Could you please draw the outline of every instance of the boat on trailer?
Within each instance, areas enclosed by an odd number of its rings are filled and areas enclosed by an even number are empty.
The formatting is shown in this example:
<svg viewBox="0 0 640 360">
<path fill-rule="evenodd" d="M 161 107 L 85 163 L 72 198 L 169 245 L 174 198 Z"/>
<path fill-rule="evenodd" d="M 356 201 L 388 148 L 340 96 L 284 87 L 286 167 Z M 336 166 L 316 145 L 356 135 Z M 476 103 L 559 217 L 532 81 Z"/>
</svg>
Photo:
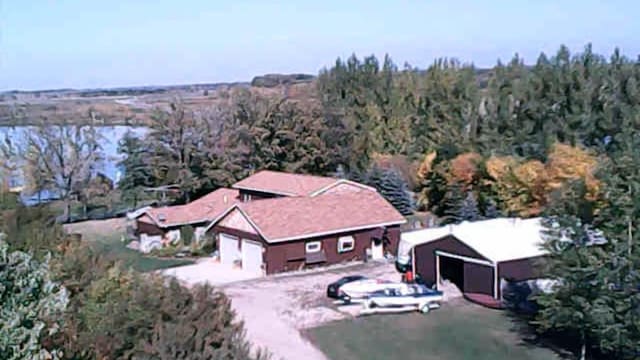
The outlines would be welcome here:
<svg viewBox="0 0 640 360">
<path fill-rule="evenodd" d="M 404 286 L 395 288 L 388 288 L 374 292 L 363 302 L 363 306 L 359 315 L 365 315 L 379 313 L 393 313 L 413 311 L 419 311 L 426 314 L 432 310 L 439 308 L 443 298 L 443 292 L 431 289 L 423 285 L 417 284 L 404 284 Z"/>
</svg>

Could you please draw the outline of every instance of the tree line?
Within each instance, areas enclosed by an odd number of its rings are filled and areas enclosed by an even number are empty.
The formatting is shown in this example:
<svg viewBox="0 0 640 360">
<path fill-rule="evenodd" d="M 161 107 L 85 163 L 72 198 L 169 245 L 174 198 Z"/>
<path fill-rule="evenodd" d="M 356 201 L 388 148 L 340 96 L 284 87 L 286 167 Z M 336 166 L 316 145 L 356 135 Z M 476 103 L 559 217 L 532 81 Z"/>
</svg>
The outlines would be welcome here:
<svg viewBox="0 0 640 360">
<path fill-rule="evenodd" d="M 341 59 L 319 73 L 312 97 L 304 99 L 265 95 L 249 89 L 236 89 L 221 95 L 223 101 L 212 107 L 198 110 L 188 109 L 177 98 L 167 109 L 156 109 L 145 137 L 128 134 L 120 144 L 125 174 L 119 185 L 123 198 L 137 202 L 146 187 L 177 185 L 184 193 L 178 201 L 187 202 L 221 186 L 227 186 L 257 170 L 264 169 L 346 177 L 374 186 L 405 215 L 417 210 L 432 211 L 445 223 L 501 216 L 543 216 L 550 228 L 548 245 L 552 255 L 548 275 L 559 280 L 556 292 L 539 296 L 540 311 L 534 325 L 543 332 L 563 332 L 575 335 L 583 351 L 629 358 L 637 357 L 640 329 L 637 315 L 640 254 L 636 239 L 639 212 L 638 131 L 640 124 L 640 61 L 627 58 L 617 50 L 607 57 L 595 53 L 589 45 L 573 56 L 565 46 L 551 56 L 542 53 L 534 64 L 526 65 L 520 56 L 485 70 L 451 59 L 437 59 L 426 69 L 395 65 L 389 56 Z M 46 126 L 27 145 L 28 172 L 35 188 L 52 187 L 67 198 L 78 197 L 92 175 L 91 165 L 97 161 L 92 132 L 78 129 L 68 132 Z M 596 228 L 608 242 L 597 247 L 586 241 Z M 10 156 L 11 144 L 5 143 L 0 149 Z"/>
</svg>

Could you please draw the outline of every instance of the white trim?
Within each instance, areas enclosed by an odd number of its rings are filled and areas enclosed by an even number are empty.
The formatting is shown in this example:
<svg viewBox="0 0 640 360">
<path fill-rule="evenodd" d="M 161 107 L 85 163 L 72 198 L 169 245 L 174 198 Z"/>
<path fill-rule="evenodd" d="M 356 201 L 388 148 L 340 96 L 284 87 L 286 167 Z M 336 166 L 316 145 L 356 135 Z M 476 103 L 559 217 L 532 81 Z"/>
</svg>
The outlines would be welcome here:
<svg viewBox="0 0 640 360">
<path fill-rule="evenodd" d="M 465 262 L 473 263 L 486 266 L 491 267 L 493 271 L 493 293 L 492 295 L 494 299 L 498 299 L 498 264 L 473 258 L 453 254 L 437 250 L 435 251 L 436 261 L 436 290 L 438 290 L 439 279 L 440 275 L 440 256 L 444 256 L 461 260 Z"/>
<path fill-rule="evenodd" d="M 406 219 L 405 220 L 384 223 L 374 224 L 369 224 L 355 227 L 338 229 L 321 232 L 312 233 L 308 234 L 304 234 L 288 237 L 272 239 L 269 239 L 263 236 L 267 242 L 282 242 L 294 240 L 305 239 L 307 238 L 321 236 L 353 231 L 361 230 L 370 228 L 383 227 L 402 224 L 406 223 Z"/>
<path fill-rule="evenodd" d="M 140 221 L 138 220 L 140 216 L 145 215 L 149 216 L 154 223 L 154 224 L 160 228 L 166 228 L 178 226 L 189 225 L 200 223 L 205 223 L 211 221 L 210 219 L 204 219 L 184 222 L 178 223 L 163 223 L 159 221 L 150 213 L 148 211 L 152 210 L 150 209 L 148 210 L 137 218 L 136 217 L 136 221 Z"/>
<path fill-rule="evenodd" d="M 231 210 L 235 209 L 238 205 L 239 204 L 234 204 L 228 208 L 215 218 L 209 222 L 211 223 L 206 227 L 204 231 L 205 233 L 209 231 L 212 226 L 228 214 Z"/>
<path fill-rule="evenodd" d="M 435 282 L 436 286 L 436 290 L 439 290 L 440 278 L 440 256 L 436 254 L 435 256 L 436 258 L 436 277 Z"/>
<path fill-rule="evenodd" d="M 305 242 L 305 253 L 316 253 L 321 251 L 322 249 L 322 241 L 311 241 L 309 242 Z M 312 245 L 313 247 L 317 246 L 317 250 L 309 250 L 309 246 Z"/>
<path fill-rule="evenodd" d="M 417 273 L 416 268 L 415 252 L 415 248 L 411 248 L 411 256 L 412 266 L 411 271 L 414 277 L 415 277 Z"/>
<path fill-rule="evenodd" d="M 157 227 L 162 228 L 164 227 L 162 226 L 161 226 L 155 218 L 155 217 L 145 211 L 146 212 L 142 215 L 147 215 Z M 137 217 L 136 220 L 136 221 L 140 221 Z"/>
<path fill-rule="evenodd" d="M 472 263 L 493 267 L 496 266 L 492 262 L 464 256 L 452 254 L 444 251 L 437 250 L 436 249 L 435 254 L 440 256 L 444 256 L 461 260 Z"/>
<path fill-rule="evenodd" d="M 257 225 L 243 209 L 239 206 L 237 208 L 238 210 L 245 218 L 257 232 L 260 236 L 262 236 L 266 241 L 267 239 L 262 231 Z"/>
<path fill-rule="evenodd" d="M 494 278 L 494 293 L 493 295 L 494 299 L 498 299 L 499 280 L 498 273 L 498 265 L 497 263 L 493 266 Z"/>
<path fill-rule="evenodd" d="M 259 241 L 252 240 L 250 239 L 242 238 L 242 241 L 245 242 L 255 245 L 260 245 L 262 248 L 263 244 Z"/>
<path fill-rule="evenodd" d="M 355 248 L 355 239 L 353 236 L 349 235 L 347 236 L 342 236 L 338 238 L 337 248 L 337 252 L 339 253 L 343 253 L 353 251 Z M 350 244 L 349 248 L 348 249 L 344 249 L 344 244 Z"/>
<path fill-rule="evenodd" d="M 213 226 L 225 216 L 229 214 L 234 209 L 238 209 L 245 218 L 254 228 L 263 239 L 268 243 L 273 243 L 305 239 L 309 238 L 346 232 L 356 231 L 371 228 L 391 226 L 406 223 L 406 219 L 399 221 L 375 224 L 371 224 L 355 227 L 338 229 L 321 232 L 298 235 L 290 237 L 271 239 L 265 235 L 263 231 L 255 223 L 248 214 L 243 211 L 239 204 L 234 204 L 234 205 L 221 214 L 206 227 L 205 232 L 209 231 L 212 226 Z"/>
<path fill-rule="evenodd" d="M 243 186 L 239 186 L 235 184 L 230 187 L 241 190 L 245 190 L 252 191 L 263 193 L 280 195 L 289 196 L 300 196 L 299 194 L 286 192 L 278 191 L 263 189 L 252 188 Z"/>
<path fill-rule="evenodd" d="M 374 188 L 357 182 L 345 179 L 339 179 L 333 183 L 313 192 L 308 196 L 310 197 L 314 197 L 323 193 L 332 188 L 341 184 L 348 184 L 365 189 L 366 190 L 370 190 L 376 192 L 378 191 Z"/>
</svg>

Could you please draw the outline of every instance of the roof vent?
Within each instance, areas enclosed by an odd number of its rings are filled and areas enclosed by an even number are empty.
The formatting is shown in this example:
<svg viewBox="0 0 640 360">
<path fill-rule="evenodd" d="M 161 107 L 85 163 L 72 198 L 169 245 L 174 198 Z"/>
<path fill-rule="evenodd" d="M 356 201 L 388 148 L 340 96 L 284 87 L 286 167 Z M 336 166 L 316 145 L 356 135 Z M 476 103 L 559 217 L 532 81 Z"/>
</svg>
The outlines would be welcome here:
<svg viewBox="0 0 640 360">
<path fill-rule="evenodd" d="M 158 214 L 158 219 L 161 223 L 162 222 L 166 221 L 166 217 L 165 214 Z"/>
<path fill-rule="evenodd" d="M 228 197 L 229 196 L 225 195 L 223 197 L 223 203 L 226 204 L 228 203 Z"/>
</svg>

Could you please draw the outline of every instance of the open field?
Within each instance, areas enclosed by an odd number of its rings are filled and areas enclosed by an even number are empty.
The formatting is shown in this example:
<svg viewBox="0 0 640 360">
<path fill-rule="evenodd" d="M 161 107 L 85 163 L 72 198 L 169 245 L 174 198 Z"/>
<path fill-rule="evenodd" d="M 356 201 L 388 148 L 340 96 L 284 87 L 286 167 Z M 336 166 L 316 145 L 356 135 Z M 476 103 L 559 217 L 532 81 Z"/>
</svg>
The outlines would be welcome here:
<svg viewBox="0 0 640 360">
<path fill-rule="evenodd" d="M 392 359 L 401 358 L 405 360 L 458 360 L 462 359 L 485 360 L 545 360 L 560 359 L 552 350 L 524 343 L 513 329 L 513 324 L 504 312 L 486 309 L 466 302 L 461 299 L 443 305 L 441 309 L 431 312 L 427 315 L 412 313 L 393 315 L 377 315 L 334 322 L 308 331 L 308 337 L 331 359 L 349 360 L 364 359 Z"/>
<path fill-rule="evenodd" d="M 137 251 L 127 248 L 121 239 L 125 232 L 126 226 L 126 218 L 114 218 L 116 219 L 88 221 L 65 225 L 65 230 L 69 233 L 79 233 L 83 235 L 83 240 L 88 242 L 91 246 L 108 259 L 119 261 L 126 267 L 130 267 L 136 270 L 145 272 L 185 265 L 190 265 L 194 263 L 192 260 L 184 259 L 168 259 L 146 256 Z"/>
<path fill-rule="evenodd" d="M 307 101 L 313 98 L 314 86 L 312 80 L 294 83 L 284 86 L 278 85 L 268 87 L 252 86 L 248 83 L 212 84 L 159 87 L 151 89 L 60 90 L 23 92 L 10 92 L 0 93 L 0 126 L 39 125 L 44 118 L 48 122 L 57 123 L 61 122 L 85 124 L 90 122 L 95 125 L 128 125 L 141 126 L 148 125 L 155 109 L 166 109 L 170 102 L 181 99 L 186 109 L 197 112 L 211 108 L 227 102 L 232 91 L 241 88 L 249 89 L 255 93 L 266 96 L 273 95 L 277 96 L 286 95 L 289 99 Z"/>
</svg>

